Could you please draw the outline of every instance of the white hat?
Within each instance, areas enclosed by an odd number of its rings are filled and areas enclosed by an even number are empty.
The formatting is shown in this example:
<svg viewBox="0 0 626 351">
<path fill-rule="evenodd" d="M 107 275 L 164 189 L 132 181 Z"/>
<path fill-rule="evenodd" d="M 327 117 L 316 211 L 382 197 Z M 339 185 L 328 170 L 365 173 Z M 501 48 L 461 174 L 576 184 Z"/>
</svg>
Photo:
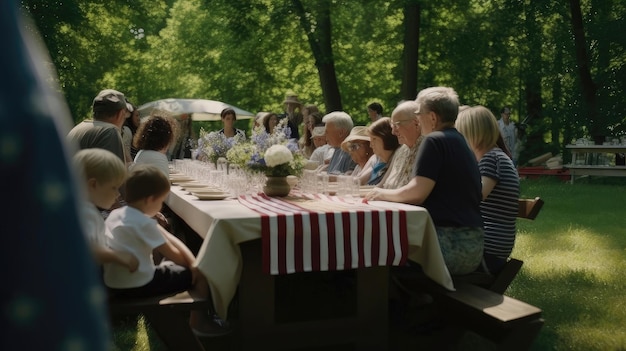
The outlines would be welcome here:
<svg viewBox="0 0 626 351">
<path fill-rule="evenodd" d="M 325 126 L 318 126 L 313 128 L 311 139 L 312 139 L 316 137 L 320 137 L 325 136 Z"/>
<path fill-rule="evenodd" d="M 341 145 L 341 147 L 344 151 L 348 151 L 348 147 L 350 143 L 357 140 L 366 141 L 370 142 L 370 138 L 368 128 L 364 126 L 356 126 L 352 128 L 350 133 L 344 140 Z"/>
</svg>

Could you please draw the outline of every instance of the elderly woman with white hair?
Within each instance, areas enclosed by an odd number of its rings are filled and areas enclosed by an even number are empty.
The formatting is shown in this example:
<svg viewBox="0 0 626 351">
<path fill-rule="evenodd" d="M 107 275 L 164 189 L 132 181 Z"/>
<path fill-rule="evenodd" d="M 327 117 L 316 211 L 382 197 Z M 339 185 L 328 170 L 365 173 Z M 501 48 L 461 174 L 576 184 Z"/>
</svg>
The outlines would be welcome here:
<svg viewBox="0 0 626 351">
<path fill-rule="evenodd" d="M 430 87 L 419 92 L 416 101 L 419 107 L 416 111 L 424 138 L 419 148 L 415 168 L 415 175 L 408 184 L 397 189 L 386 189 L 376 188 L 367 195 L 367 199 L 400 202 L 423 206 L 429 211 L 435 225 L 439 242 L 447 267 L 451 274 L 465 274 L 475 271 L 482 262 L 484 233 L 480 207 L 482 196 L 481 177 L 476 159 L 463 136 L 454 127 L 459 107 L 458 94 L 450 87 Z"/>
<path fill-rule="evenodd" d="M 348 136 L 354 125 L 351 116 L 342 111 L 336 111 L 325 115 L 322 120 L 325 125 L 325 131 L 327 143 L 335 150 L 327 168 L 326 167 L 326 172 L 331 175 L 335 175 L 350 174 L 354 169 L 356 164 L 348 153 L 341 149 L 341 144 Z"/>
</svg>

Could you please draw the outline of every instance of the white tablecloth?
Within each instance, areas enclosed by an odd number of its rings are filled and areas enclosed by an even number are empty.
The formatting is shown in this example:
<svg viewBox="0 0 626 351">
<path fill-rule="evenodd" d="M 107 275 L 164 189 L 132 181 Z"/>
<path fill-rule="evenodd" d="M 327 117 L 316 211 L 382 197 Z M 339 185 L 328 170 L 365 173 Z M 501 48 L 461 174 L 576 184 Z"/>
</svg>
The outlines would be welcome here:
<svg viewBox="0 0 626 351">
<path fill-rule="evenodd" d="M 239 247 L 240 243 L 261 238 L 261 215 L 243 205 L 236 199 L 209 201 L 199 200 L 194 196 L 177 186 L 172 186 L 166 204 L 204 239 L 203 243 L 196 259 L 196 264 L 206 277 L 209 283 L 216 311 L 222 318 L 226 318 L 228 306 L 235 294 L 242 270 L 242 259 Z M 408 258 L 420 264 L 426 275 L 447 289 L 454 290 L 453 283 L 442 256 L 433 222 L 427 211 L 422 207 L 379 201 L 373 201 L 368 204 L 377 209 L 401 209 L 406 211 L 408 240 L 409 246 Z"/>
</svg>

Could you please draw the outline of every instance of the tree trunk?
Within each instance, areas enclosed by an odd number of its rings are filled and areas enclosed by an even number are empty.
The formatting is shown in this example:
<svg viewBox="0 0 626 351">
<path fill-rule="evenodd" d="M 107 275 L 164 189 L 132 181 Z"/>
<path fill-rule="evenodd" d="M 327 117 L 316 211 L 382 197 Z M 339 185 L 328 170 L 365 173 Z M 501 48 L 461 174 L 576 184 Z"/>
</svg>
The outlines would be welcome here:
<svg viewBox="0 0 626 351">
<path fill-rule="evenodd" d="M 416 98 L 417 92 L 419 48 L 420 26 L 420 19 L 421 9 L 419 3 L 413 0 L 405 3 L 403 11 L 404 17 L 404 37 L 403 64 L 401 94 L 401 99 L 408 100 L 412 100 Z"/>
<path fill-rule="evenodd" d="M 563 131 L 562 125 L 563 117 L 560 109 L 563 93 L 561 77 L 557 77 L 552 83 L 552 102 L 551 117 L 551 129 L 552 145 L 554 149 L 558 150 L 560 147 L 560 131 Z M 553 64 L 552 72 L 559 72 L 563 66 L 563 50 L 559 47 L 555 47 L 555 56 Z M 564 139 L 568 144 L 571 137 L 569 136 Z M 559 21 L 559 25 L 563 22 Z"/>
<path fill-rule="evenodd" d="M 590 64 L 586 47 L 586 42 L 581 11 L 580 0 L 570 0 L 571 20 L 574 37 L 574 41 L 576 52 L 576 58 L 581 84 L 583 99 L 583 107 L 590 123 L 589 127 L 592 138 L 598 142 L 601 138 L 603 142 L 605 132 L 603 124 L 597 111 L 597 103 L 596 99 L 597 87 L 592 78 L 590 70 Z"/>
<path fill-rule="evenodd" d="M 301 25 L 306 34 L 315 59 L 315 64 L 318 71 L 322 91 L 326 107 L 326 111 L 338 111 L 343 110 L 336 74 L 334 63 L 334 57 L 332 47 L 332 43 L 330 11 L 330 0 L 321 0 L 316 3 L 315 14 L 316 25 L 312 26 L 307 16 L 307 12 L 300 0 L 293 0 L 292 2 L 297 14 L 299 15 Z"/>
<path fill-rule="evenodd" d="M 543 99 L 542 101 L 541 75 L 536 72 L 541 72 L 543 65 L 541 56 L 542 52 L 542 42 L 541 29 L 539 24 L 540 18 L 540 13 L 533 3 L 526 6 L 525 24 L 528 43 L 527 66 L 533 69 L 527 69 L 524 79 L 525 89 L 525 98 L 528 123 L 531 127 L 522 147 L 525 155 L 519 159 L 533 158 L 541 153 L 545 144 L 543 137 L 545 130 L 541 130 L 546 127 L 540 122 L 543 117 L 542 109 Z"/>
</svg>

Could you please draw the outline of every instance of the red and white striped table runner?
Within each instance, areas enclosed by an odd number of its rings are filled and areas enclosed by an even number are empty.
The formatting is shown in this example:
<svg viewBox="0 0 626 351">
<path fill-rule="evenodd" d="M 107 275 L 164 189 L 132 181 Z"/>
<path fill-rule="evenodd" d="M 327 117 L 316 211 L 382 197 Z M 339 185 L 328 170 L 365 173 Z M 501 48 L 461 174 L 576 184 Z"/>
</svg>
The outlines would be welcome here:
<svg viewBox="0 0 626 351">
<path fill-rule="evenodd" d="M 263 258 L 263 268 L 265 272 L 273 275 L 288 274 L 298 272 L 342 270 L 376 266 L 404 265 L 407 259 L 408 247 L 406 212 L 402 210 L 383 209 L 363 203 L 349 203 L 338 197 L 319 195 L 306 197 L 281 199 L 259 195 L 243 195 L 239 197 L 239 203 L 261 214 Z"/>
</svg>

